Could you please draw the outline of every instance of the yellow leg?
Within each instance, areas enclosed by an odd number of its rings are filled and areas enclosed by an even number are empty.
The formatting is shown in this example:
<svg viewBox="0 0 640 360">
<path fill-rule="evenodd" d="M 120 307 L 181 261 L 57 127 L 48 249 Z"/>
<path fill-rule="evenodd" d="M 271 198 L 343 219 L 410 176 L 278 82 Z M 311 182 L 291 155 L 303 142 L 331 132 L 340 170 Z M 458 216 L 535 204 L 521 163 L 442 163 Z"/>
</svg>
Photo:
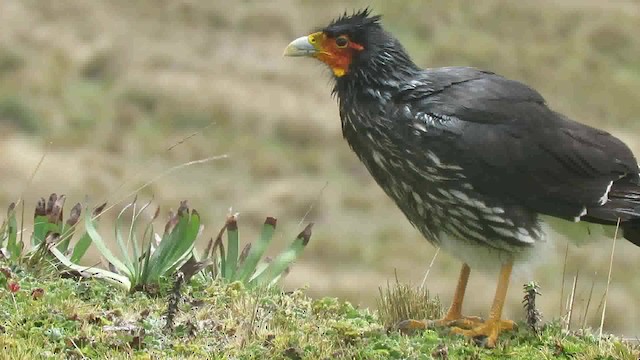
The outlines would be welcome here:
<svg viewBox="0 0 640 360">
<path fill-rule="evenodd" d="M 443 320 L 454 320 L 458 319 L 462 316 L 461 312 L 462 306 L 470 272 L 470 268 L 465 262 L 461 269 L 457 285 L 455 291 L 452 303 L 448 311 Z"/>
<path fill-rule="evenodd" d="M 472 327 L 483 321 L 480 317 L 463 316 L 461 312 L 465 293 L 470 273 L 470 268 L 465 262 L 461 269 L 458 281 L 451 306 L 449 308 L 446 315 L 441 319 L 433 321 L 429 321 L 415 320 L 411 319 L 400 322 L 397 326 L 399 329 L 405 331 L 423 329 L 434 326 L 454 326 L 468 328 Z"/>
<path fill-rule="evenodd" d="M 436 321 L 434 325 L 441 326 L 445 325 L 447 326 L 470 327 L 483 321 L 481 318 L 472 316 L 462 316 L 462 306 L 470 273 L 470 268 L 465 262 L 461 269 L 458 282 L 457 284 L 452 303 L 444 318 Z"/>
<path fill-rule="evenodd" d="M 509 261 L 501 267 L 497 288 L 491 309 L 489 319 L 485 322 L 469 330 L 458 328 L 452 328 L 453 333 L 461 334 L 468 337 L 487 337 L 486 347 L 495 347 L 498 336 L 501 330 L 512 330 L 515 326 L 515 322 L 508 320 L 502 320 L 501 317 L 504 304 L 508 288 L 510 277 L 512 270 L 513 262 Z"/>
</svg>

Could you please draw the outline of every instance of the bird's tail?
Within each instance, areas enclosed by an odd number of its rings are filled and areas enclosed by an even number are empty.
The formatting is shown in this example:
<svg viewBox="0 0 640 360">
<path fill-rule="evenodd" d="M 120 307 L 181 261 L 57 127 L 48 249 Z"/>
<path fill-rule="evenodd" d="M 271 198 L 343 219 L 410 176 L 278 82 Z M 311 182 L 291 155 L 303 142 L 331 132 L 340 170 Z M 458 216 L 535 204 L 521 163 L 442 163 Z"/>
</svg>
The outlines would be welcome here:
<svg viewBox="0 0 640 360">
<path fill-rule="evenodd" d="M 636 245 L 640 247 L 640 219 L 634 219 L 625 222 L 621 225 L 623 232 L 624 238 Z"/>
<path fill-rule="evenodd" d="M 615 186 L 610 193 L 610 198 L 625 203 L 621 210 L 622 215 L 626 217 L 626 221 L 621 221 L 621 228 L 623 231 L 624 238 L 637 246 L 640 246 L 640 186 L 634 182 L 632 182 L 619 184 L 623 186 Z"/>
<path fill-rule="evenodd" d="M 585 220 L 589 222 L 598 223 L 606 225 L 617 225 L 618 221 L 620 222 L 620 228 L 625 239 L 640 247 L 640 186 L 634 181 L 622 181 L 614 183 L 608 195 L 608 201 L 602 206 L 587 209 L 588 213 Z"/>
</svg>

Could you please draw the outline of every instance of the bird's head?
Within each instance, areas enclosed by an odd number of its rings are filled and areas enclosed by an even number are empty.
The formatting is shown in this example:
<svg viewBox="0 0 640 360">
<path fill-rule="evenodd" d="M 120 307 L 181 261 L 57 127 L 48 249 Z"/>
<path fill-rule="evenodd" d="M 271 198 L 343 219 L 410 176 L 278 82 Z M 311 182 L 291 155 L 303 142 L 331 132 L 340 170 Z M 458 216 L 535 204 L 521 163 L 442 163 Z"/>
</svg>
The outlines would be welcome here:
<svg viewBox="0 0 640 360">
<path fill-rule="evenodd" d="M 380 15 L 372 16 L 369 9 L 365 9 L 349 15 L 346 13 L 325 27 L 308 35 L 296 39 L 289 44 L 284 52 L 284 56 L 303 56 L 316 58 L 329 66 L 336 78 L 340 78 L 350 73 L 356 67 L 364 64 L 391 38 L 380 26 Z"/>
</svg>

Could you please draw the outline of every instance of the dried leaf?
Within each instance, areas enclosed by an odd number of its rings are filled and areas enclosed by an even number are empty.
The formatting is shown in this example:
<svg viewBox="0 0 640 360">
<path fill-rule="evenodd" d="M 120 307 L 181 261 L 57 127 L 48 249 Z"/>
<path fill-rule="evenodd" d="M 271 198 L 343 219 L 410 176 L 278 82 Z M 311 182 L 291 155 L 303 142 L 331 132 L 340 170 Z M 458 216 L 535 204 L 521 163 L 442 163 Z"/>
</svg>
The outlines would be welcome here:
<svg viewBox="0 0 640 360">
<path fill-rule="evenodd" d="M 309 223 L 305 228 L 298 236 L 298 238 L 302 237 L 303 239 L 303 244 L 306 246 L 308 243 L 312 234 L 312 228 L 314 224 L 315 223 Z"/>
<path fill-rule="evenodd" d="M 34 218 L 40 216 L 45 216 L 46 214 L 46 202 L 44 198 L 40 198 L 40 199 L 37 204 L 35 209 Z M 15 204 L 11 204 L 13 205 L 14 208 L 15 206 Z M 10 206 L 10 211 L 12 211 L 11 207 Z"/>
<path fill-rule="evenodd" d="M 169 213 L 169 218 L 165 226 L 164 233 L 165 235 L 170 234 L 178 223 L 179 221 L 179 216 L 171 211 Z"/>
<path fill-rule="evenodd" d="M 78 222 L 81 215 L 82 210 L 82 206 L 79 202 L 71 209 L 68 220 L 67 219 L 66 224 L 69 226 L 75 226 Z"/>
<path fill-rule="evenodd" d="M 159 205 L 156 209 L 156 210 L 152 218 L 152 221 L 156 220 L 159 216 L 160 212 L 160 208 Z"/>
<path fill-rule="evenodd" d="M 8 279 L 10 279 L 12 276 L 12 272 L 10 268 L 5 266 L 0 268 L 0 273 L 1 273 Z"/>
<path fill-rule="evenodd" d="M 242 251 L 238 259 L 238 266 L 241 266 L 246 259 L 251 249 L 252 244 L 251 243 L 247 243 L 249 244 L 246 244 Z"/>
<path fill-rule="evenodd" d="M 31 296 L 33 300 L 37 300 L 41 299 L 44 295 L 44 289 L 42 288 L 36 288 L 32 290 L 31 295 Z"/>
<path fill-rule="evenodd" d="M 53 202 L 53 206 L 52 206 L 50 211 L 48 214 L 49 222 L 58 224 L 62 222 L 63 214 L 63 209 L 66 198 L 66 196 L 65 195 L 61 195 Z"/>
<path fill-rule="evenodd" d="M 270 225 L 274 227 L 276 227 L 277 219 L 273 217 L 267 217 L 265 221 L 265 224 Z"/>
<path fill-rule="evenodd" d="M 100 215 L 104 210 L 107 204 L 106 202 L 97 207 L 93 210 L 92 217 L 96 217 Z"/>
<path fill-rule="evenodd" d="M 184 275 L 184 282 L 188 282 L 193 276 L 208 266 L 213 265 L 213 259 L 209 258 L 205 259 L 201 261 L 196 261 L 194 256 L 192 256 L 180 267 L 179 271 Z"/>
<path fill-rule="evenodd" d="M 227 218 L 226 225 L 226 229 L 229 231 L 234 231 L 238 229 L 237 221 L 237 217 L 236 215 L 232 215 Z"/>
<path fill-rule="evenodd" d="M 49 231 L 46 236 L 45 239 L 45 243 L 49 245 L 57 244 L 60 240 L 60 234 L 58 233 Z"/>
<path fill-rule="evenodd" d="M 205 249 L 204 256 L 209 256 L 213 257 L 213 255 L 218 244 L 222 244 L 222 237 L 227 228 L 227 223 L 225 222 L 224 226 L 220 229 L 214 241 L 214 238 L 211 238 L 207 245 Z"/>
<path fill-rule="evenodd" d="M 49 198 L 47 204 L 46 203 L 45 215 L 49 215 L 52 213 L 54 205 L 58 198 L 56 193 L 52 193 Z"/>
</svg>

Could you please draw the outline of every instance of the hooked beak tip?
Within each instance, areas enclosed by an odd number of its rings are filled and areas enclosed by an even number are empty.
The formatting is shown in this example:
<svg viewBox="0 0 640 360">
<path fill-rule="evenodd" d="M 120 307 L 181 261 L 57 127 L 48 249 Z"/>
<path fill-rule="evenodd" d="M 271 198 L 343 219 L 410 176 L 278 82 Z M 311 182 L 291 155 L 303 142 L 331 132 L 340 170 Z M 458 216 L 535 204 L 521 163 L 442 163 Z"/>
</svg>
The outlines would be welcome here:
<svg viewBox="0 0 640 360">
<path fill-rule="evenodd" d="M 293 57 L 308 56 L 313 56 L 318 50 L 310 43 L 308 35 L 302 37 L 298 38 L 293 41 L 286 47 L 284 51 L 283 56 Z"/>
</svg>

